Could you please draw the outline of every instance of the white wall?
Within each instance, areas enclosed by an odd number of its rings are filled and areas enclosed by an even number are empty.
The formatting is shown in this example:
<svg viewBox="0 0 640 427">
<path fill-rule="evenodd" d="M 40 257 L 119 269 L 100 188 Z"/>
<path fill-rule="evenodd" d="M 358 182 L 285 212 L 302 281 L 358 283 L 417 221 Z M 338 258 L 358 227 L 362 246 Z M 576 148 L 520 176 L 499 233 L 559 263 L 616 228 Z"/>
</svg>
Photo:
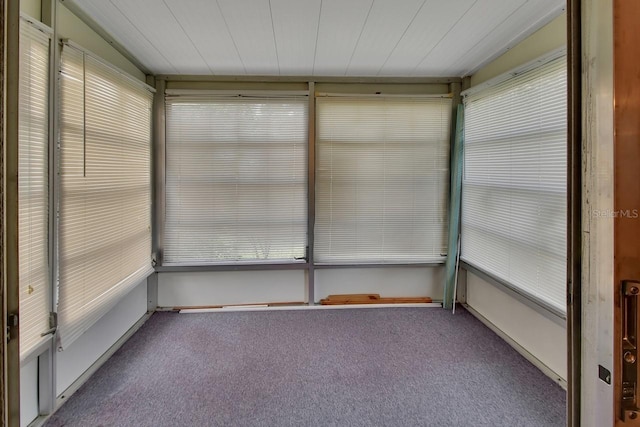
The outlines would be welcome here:
<svg viewBox="0 0 640 427">
<path fill-rule="evenodd" d="M 165 307 L 206 306 L 260 303 L 293 302 L 306 302 L 306 287 L 305 272 L 301 270 L 289 270 L 287 271 L 245 271 L 199 272 L 158 273 L 158 307 Z"/>
<path fill-rule="evenodd" d="M 315 271 L 315 302 L 332 294 L 371 293 L 376 293 L 384 297 L 430 297 L 435 300 L 441 300 L 443 292 L 444 266 L 436 267 L 397 267 L 389 268 L 383 267 L 363 268 L 320 269 Z"/>
<path fill-rule="evenodd" d="M 288 271 L 247 271 L 158 273 L 158 306 L 164 308 L 192 306 L 210 306 L 240 304 L 288 302 L 306 302 L 308 298 L 307 293 L 306 272 L 301 270 Z M 443 266 L 438 267 L 392 267 L 319 269 L 315 271 L 315 303 L 331 294 L 362 293 L 378 293 L 385 297 L 409 297 L 428 296 L 440 301 L 442 297 Z"/>
<path fill-rule="evenodd" d="M 470 272 L 467 273 L 466 301 L 468 305 L 513 340 L 565 381 L 567 377 L 566 355 L 567 349 L 566 328 L 552 321 L 546 316 L 524 304 L 509 293 L 483 280 Z M 566 45 L 566 14 L 564 13 L 498 58 L 484 67 L 471 77 L 472 87 L 535 59 L 544 54 Z"/>
<path fill-rule="evenodd" d="M 21 384 L 20 391 L 20 401 L 21 405 L 20 412 L 20 426 L 25 427 L 38 416 L 39 412 L 38 401 L 38 359 L 35 358 L 21 368 L 20 373 L 20 380 Z"/>
<path fill-rule="evenodd" d="M 567 351 L 566 328 L 508 294 L 494 285 L 485 281 L 471 272 L 467 272 L 466 296 L 467 304 L 505 334 L 516 342 L 529 353 L 565 381 L 567 377 Z"/>
<path fill-rule="evenodd" d="M 26 14 L 32 18 L 37 20 L 41 20 L 41 0 L 20 0 L 20 6 L 21 12 Z"/>
<path fill-rule="evenodd" d="M 57 353 L 56 364 L 57 374 L 56 389 L 58 396 L 62 393 L 146 313 L 147 309 L 147 284 L 145 280 L 134 289 L 108 313 L 103 317 L 69 347 L 63 351 Z"/>
</svg>

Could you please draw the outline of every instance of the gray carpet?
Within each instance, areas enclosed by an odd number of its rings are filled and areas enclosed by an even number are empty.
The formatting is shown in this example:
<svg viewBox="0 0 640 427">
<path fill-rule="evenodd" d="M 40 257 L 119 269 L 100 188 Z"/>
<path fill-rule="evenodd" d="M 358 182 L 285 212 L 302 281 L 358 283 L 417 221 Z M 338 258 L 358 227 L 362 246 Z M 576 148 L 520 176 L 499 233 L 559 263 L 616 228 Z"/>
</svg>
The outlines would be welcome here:
<svg viewBox="0 0 640 427">
<path fill-rule="evenodd" d="M 565 426 L 565 392 L 462 308 L 455 314 L 436 308 L 390 308 L 185 314 L 157 313 L 47 422 L 46 426 L 440 426 Z"/>
</svg>

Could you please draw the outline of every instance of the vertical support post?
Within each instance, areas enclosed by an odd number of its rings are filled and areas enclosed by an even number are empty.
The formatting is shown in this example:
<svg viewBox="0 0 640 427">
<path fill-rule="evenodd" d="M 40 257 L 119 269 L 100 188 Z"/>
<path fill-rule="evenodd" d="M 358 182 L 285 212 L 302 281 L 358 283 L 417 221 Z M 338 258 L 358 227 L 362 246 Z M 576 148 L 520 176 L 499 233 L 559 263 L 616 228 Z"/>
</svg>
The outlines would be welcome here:
<svg viewBox="0 0 640 427">
<path fill-rule="evenodd" d="M 156 133 L 155 124 L 157 119 L 156 114 L 156 103 L 161 102 L 164 109 L 164 92 L 160 101 L 154 96 L 152 111 L 152 148 L 151 152 L 152 196 L 152 216 L 151 220 L 152 226 L 152 252 L 155 256 L 157 261 L 158 247 L 156 233 L 157 214 L 156 191 L 156 172 L 159 168 L 163 168 L 164 163 L 158 164 L 155 163 L 156 142 Z M 155 312 L 157 307 L 157 287 L 158 273 L 154 273 L 147 278 L 147 313 Z M 151 86 L 156 87 L 156 81 L 154 76 L 146 75 L 146 83 Z M 161 113 L 164 117 L 164 112 Z M 161 145 L 164 147 L 164 143 Z"/>
<path fill-rule="evenodd" d="M 5 116 L 4 112 L 5 106 L 5 86 L 4 88 L 6 63 L 5 60 L 6 33 L 5 18 L 7 2 L 6 0 L 0 4 L 0 26 L 2 29 L 0 36 L 0 96 L 2 104 L 0 110 L 0 270 L 0 304 L 2 314 L 0 318 L 0 330 L 5 332 L 7 327 L 6 292 L 6 283 L 4 271 L 6 271 L 5 258 L 5 244 L 4 237 L 5 221 L 4 210 L 5 202 L 4 198 L 5 188 L 4 158 L 5 136 Z M 6 367 L 7 345 L 6 338 L 0 341 L 0 425 L 7 425 L 7 371 Z"/>
<path fill-rule="evenodd" d="M 153 206 L 152 211 L 152 250 L 155 255 L 155 260 L 157 265 L 163 265 L 163 242 L 166 200 L 165 177 L 166 155 L 165 100 L 166 80 L 156 80 L 155 84 L 156 92 L 154 96 L 152 116 L 153 130 L 152 163 L 153 188 L 152 193 Z"/>
<path fill-rule="evenodd" d="M 19 317 L 19 281 L 18 220 L 18 150 L 19 106 L 18 102 L 19 82 L 19 46 L 20 24 L 20 1 L 5 1 L 5 49 L 4 66 L 5 72 L 3 84 L 5 93 L 4 102 L 4 172 L 5 186 L 4 190 L 5 238 L 4 242 L 5 258 L 4 272 L 5 286 L 5 314 L 14 314 Z M 19 426 L 20 418 L 20 364 L 19 341 L 19 324 L 8 325 L 8 332 L 11 338 L 7 343 L 6 365 L 7 375 L 6 390 L 8 423 L 9 427 Z"/>
<path fill-rule="evenodd" d="M 59 182 L 58 177 L 58 102 L 60 51 L 56 21 L 57 0 L 41 0 L 41 12 L 42 22 L 52 28 L 53 32 L 50 45 L 48 110 L 49 124 L 49 231 L 48 236 L 50 296 L 50 312 L 57 313 L 58 264 L 57 260 L 58 234 L 58 198 L 59 194 L 58 187 Z M 50 341 L 50 346 L 48 350 L 39 356 L 38 384 L 39 404 L 39 415 L 49 415 L 54 411 L 56 398 L 55 375 L 55 361 L 57 353 L 55 346 L 55 334 Z"/>
<path fill-rule="evenodd" d="M 568 364 L 567 425 L 571 427 L 580 426 L 581 364 L 581 283 L 582 267 L 581 263 L 582 247 L 582 101 L 582 38 L 580 0 L 567 0 L 567 7 L 568 102 L 567 187 L 567 253 L 567 358 Z"/>
<path fill-rule="evenodd" d="M 580 60 L 582 69 L 581 83 L 574 82 L 577 76 L 571 78 L 571 91 L 580 90 L 582 107 L 579 116 L 573 116 L 572 120 L 581 120 L 581 137 L 574 133 L 570 138 L 573 144 L 581 144 L 581 164 L 576 164 L 571 167 L 582 167 L 581 187 L 582 206 L 580 251 L 581 255 L 582 285 L 572 281 L 571 286 L 580 293 L 571 295 L 573 301 L 568 307 L 567 318 L 580 322 L 580 345 L 570 342 L 572 352 L 580 352 L 581 365 L 579 373 L 573 372 L 575 366 L 569 365 L 569 386 L 573 395 L 575 387 L 574 378 L 580 378 L 579 396 L 572 395 L 570 399 L 579 399 L 587 404 L 580 406 L 580 418 L 571 420 L 571 424 L 589 427 L 612 426 L 614 418 L 614 389 L 612 385 L 616 377 L 614 358 L 615 348 L 613 335 L 616 300 L 614 289 L 614 176 L 615 172 L 614 147 L 614 80 L 613 71 L 614 55 L 613 18 L 614 0 L 572 0 L 567 15 L 580 21 L 573 20 L 570 29 L 574 44 L 574 23 L 581 22 L 580 57 L 572 57 L 570 63 Z M 581 314 L 573 312 L 576 302 L 580 298 Z M 578 324 L 568 325 L 567 331 L 575 329 Z M 574 53 L 578 46 L 572 45 L 569 50 Z M 568 244 L 572 247 L 578 242 L 569 240 Z M 573 268 L 573 260 L 569 259 L 567 264 Z M 572 182 L 571 187 L 575 188 L 578 182 Z"/>
<path fill-rule="evenodd" d="M 315 82 L 309 82 L 308 87 L 309 93 L 308 100 L 309 104 L 308 109 L 308 219 L 307 230 L 308 242 L 307 259 L 308 263 L 307 276 L 308 305 L 314 305 L 315 301 L 315 279 L 314 256 L 313 248 L 314 246 L 315 206 L 315 122 L 316 118 L 315 109 Z"/>
</svg>

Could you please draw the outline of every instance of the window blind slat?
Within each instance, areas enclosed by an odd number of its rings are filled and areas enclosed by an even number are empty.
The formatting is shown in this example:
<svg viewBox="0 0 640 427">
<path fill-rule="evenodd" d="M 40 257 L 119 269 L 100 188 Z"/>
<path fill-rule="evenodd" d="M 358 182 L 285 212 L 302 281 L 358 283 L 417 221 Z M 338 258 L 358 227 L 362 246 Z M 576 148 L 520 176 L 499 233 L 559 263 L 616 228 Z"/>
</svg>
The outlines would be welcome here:
<svg viewBox="0 0 640 427">
<path fill-rule="evenodd" d="M 307 150 L 308 102 L 306 97 L 272 97 L 168 96 L 166 100 L 166 213 L 163 260 L 165 264 L 187 263 L 198 264 L 216 263 L 293 261 L 305 257 L 307 241 Z"/>
<path fill-rule="evenodd" d="M 462 240 L 461 259 L 511 284 L 523 292 L 565 312 L 566 251 L 566 58 L 559 58 L 516 76 L 502 83 L 471 95 L 465 99 L 465 150 L 462 209 Z"/>
<path fill-rule="evenodd" d="M 48 143 L 49 55 L 50 37 L 22 18 L 20 24 L 19 118 L 18 145 L 19 255 L 20 353 L 22 360 L 45 339 L 41 334 L 49 329 L 49 313 L 51 309 L 51 296 L 48 255 L 49 209 Z"/>
<path fill-rule="evenodd" d="M 321 263 L 419 262 L 442 261 L 446 254 L 447 209 L 449 172 L 449 144 L 451 109 L 451 98 L 391 98 L 323 97 L 317 99 L 317 122 L 315 260 Z"/>
<path fill-rule="evenodd" d="M 65 348 L 105 314 L 125 295 L 152 272 L 150 219 L 151 193 L 150 162 L 151 136 L 151 93 L 95 58 L 72 46 L 64 45 L 61 61 L 60 158 L 61 192 L 60 196 L 59 299 L 60 346 Z"/>
</svg>

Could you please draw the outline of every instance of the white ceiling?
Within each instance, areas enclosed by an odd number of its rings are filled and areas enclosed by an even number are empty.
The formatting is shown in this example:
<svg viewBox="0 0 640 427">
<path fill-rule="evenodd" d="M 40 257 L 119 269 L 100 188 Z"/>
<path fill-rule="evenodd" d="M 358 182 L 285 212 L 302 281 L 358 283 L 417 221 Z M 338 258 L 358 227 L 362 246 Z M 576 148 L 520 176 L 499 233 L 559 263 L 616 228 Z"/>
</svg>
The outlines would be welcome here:
<svg viewBox="0 0 640 427">
<path fill-rule="evenodd" d="M 307 76 L 415 76 L 448 77 L 469 75 L 560 14 L 565 4 L 565 0 L 134 0 L 68 0 L 64 3 L 96 25 L 149 71 L 154 74 L 274 75 Z"/>
</svg>

